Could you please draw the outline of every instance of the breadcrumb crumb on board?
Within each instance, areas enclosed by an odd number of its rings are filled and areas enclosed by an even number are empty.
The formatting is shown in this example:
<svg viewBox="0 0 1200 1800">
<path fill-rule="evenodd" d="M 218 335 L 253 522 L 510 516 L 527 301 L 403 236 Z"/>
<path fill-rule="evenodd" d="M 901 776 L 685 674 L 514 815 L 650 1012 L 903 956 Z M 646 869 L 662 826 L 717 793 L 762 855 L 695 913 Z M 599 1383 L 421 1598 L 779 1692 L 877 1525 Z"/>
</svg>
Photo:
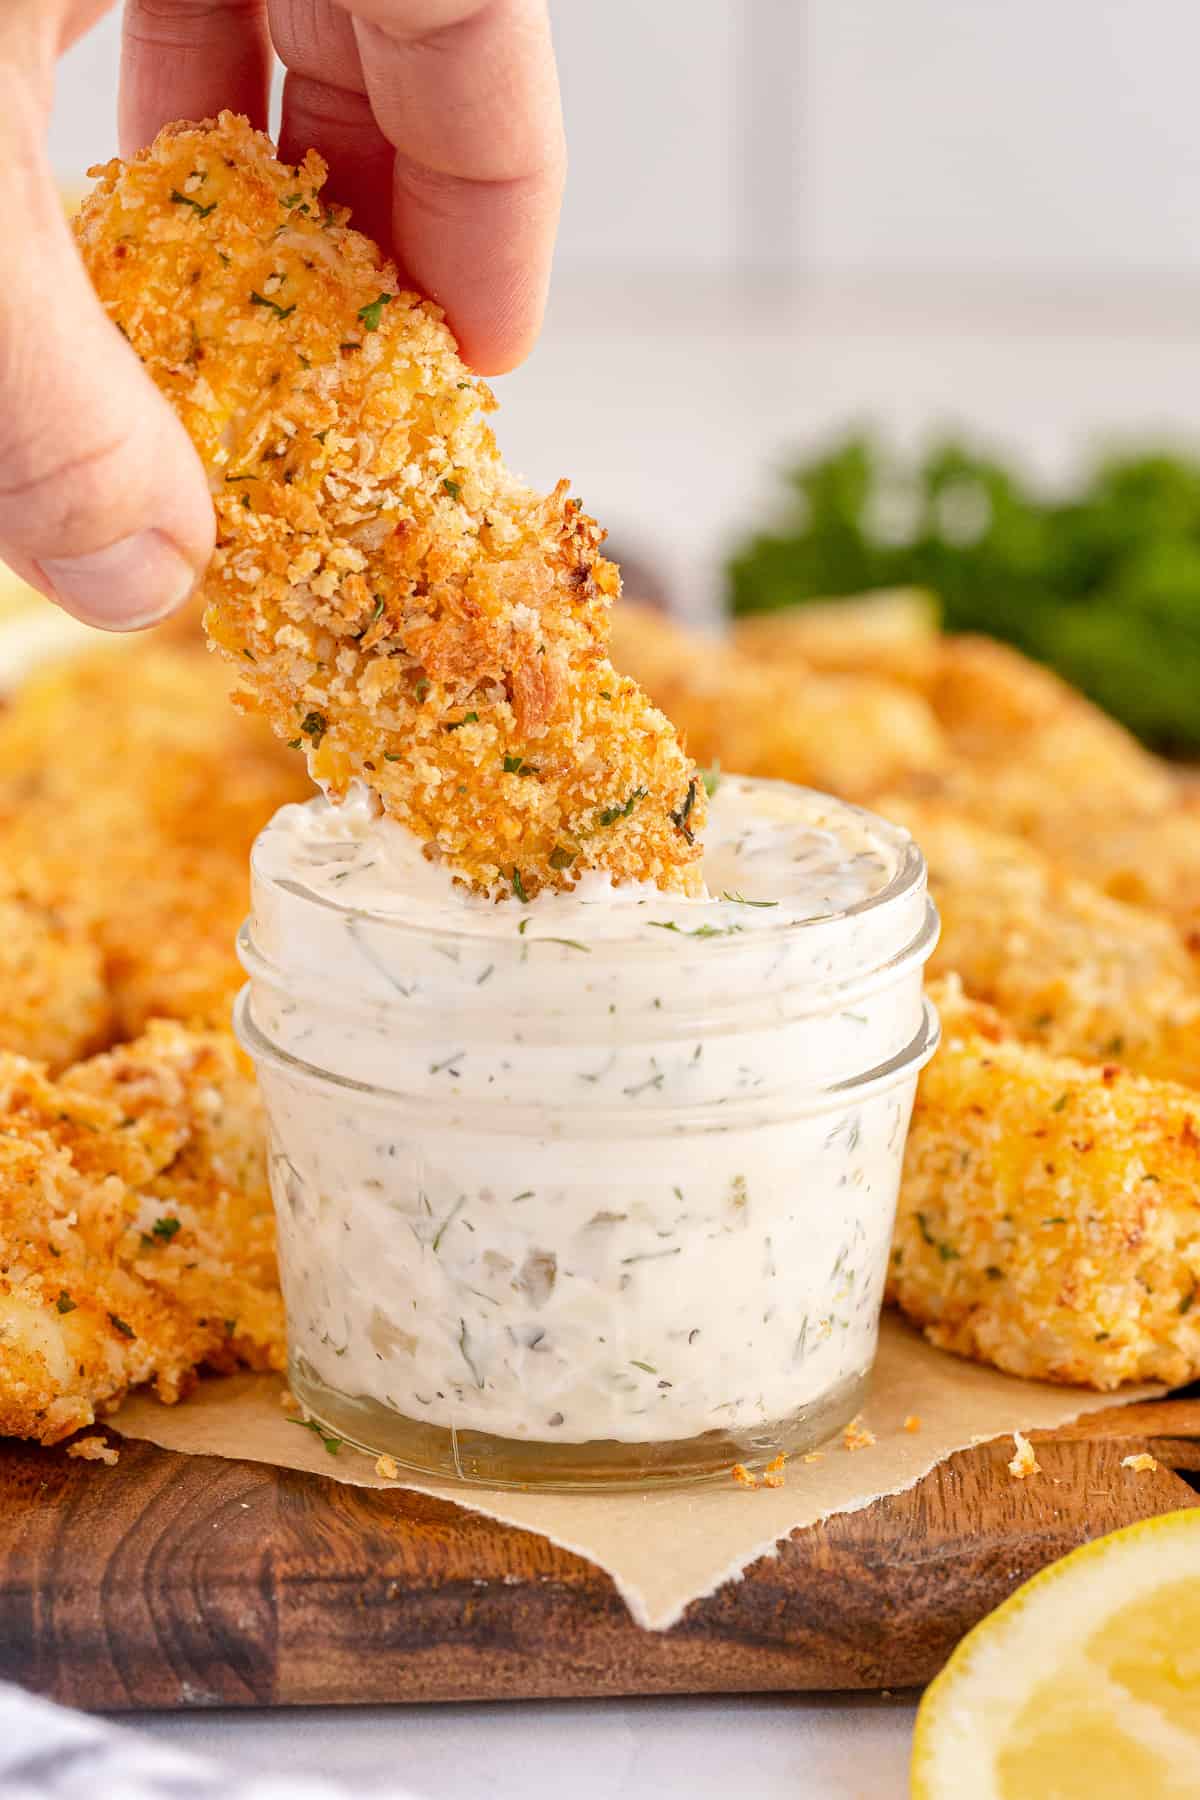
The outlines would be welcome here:
<svg viewBox="0 0 1200 1800">
<path fill-rule="evenodd" d="M 115 1466 L 119 1460 L 119 1450 L 98 1435 L 90 1435 L 75 1441 L 67 1446 L 67 1455 L 73 1458 L 93 1462 L 99 1462 L 109 1466 Z"/>
<path fill-rule="evenodd" d="M 1015 1453 L 1007 1465 L 1010 1475 L 1017 1479 L 1023 1479 L 1041 1472 L 1033 1447 L 1028 1438 L 1018 1431 L 1013 1433 Z"/>
<path fill-rule="evenodd" d="M 1148 1473 L 1157 1471 L 1159 1465 L 1156 1459 L 1150 1454 L 1146 1452 L 1142 1452 L 1125 1456 L 1121 1462 L 1121 1467 L 1139 1473 Z"/>
<path fill-rule="evenodd" d="M 863 1422 L 860 1414 L 848 1423 L 843 1432 L 843 1446 L 846 1451 L 856 1451 L 870 1447 L 876 1443 L 876 1435 Z"/>
</svg>

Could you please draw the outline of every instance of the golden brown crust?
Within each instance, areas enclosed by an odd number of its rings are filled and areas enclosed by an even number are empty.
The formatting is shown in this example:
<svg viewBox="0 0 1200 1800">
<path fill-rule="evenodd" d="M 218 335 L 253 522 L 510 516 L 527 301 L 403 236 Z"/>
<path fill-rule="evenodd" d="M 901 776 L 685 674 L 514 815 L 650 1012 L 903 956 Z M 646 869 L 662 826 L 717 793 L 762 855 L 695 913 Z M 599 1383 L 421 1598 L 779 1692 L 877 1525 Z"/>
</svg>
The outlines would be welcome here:
<svg viewBox="0 0 1200 1800">
<path fill-rule="evenodd" d="M 941 916 L 941 936 L 929 969 L 932 974 L 957 972 L 970 996 L 997 1007 L 1022 1038 L 1055 1053 L 1093 1061 L 1118 1060 L 1137 1072 L 1200 1086 L 1200 966 L 1172 921 L 1121 902 L 1061 868 L 1031 843 L 965 818 L 940 803 L 887 795 L 876 797 L 880 810 L 910 829 L 926 854 L 931 891 Z"/>
<path fill-rule="evenodd" d="M 484 419 L 493 396 L 462 364 L 438 308 L 400 289 L 395 269 L 319 195 L 326 169 L 314 152 L 292 170 L 244 120 L 224 113 L 217 122 L 168 128 L 130 164 L 109 163 L 76 220 L 85 260 L 101 298 L 185 423 L 211 476 L 219 541 L 206 581 L 209 636 L 233 663 L 244 703 L 260 708 L 280 737 L 306 752 L 311 772 L 337 797 L 362 778 L 436 856 L 497 897 L 571 885 L 590 867 L 680 891 L 698 891 L 704 792 L 668 721 L 607 661 L 608 612 L 619 578 L 597 550 L 602 535 L 562 484 L 543 498 L 506 472 Z"/>
<path fill-rule="evenodd" d="M 1200 1098 L 1184 1087 L 1131 1074 L 1115 1063 L 1086 1065 L 1019 1043 L 990 1007 L 964 1002 L 953 982 L 934 987 L 945 1029 L 942 1049 L 922 1077 L 906 1156 L 892 1260 L 890 1294 L 936 1344 L 1018 1375 L 1108 1389 L 1130 1380 L 1190 1381 L 1200 1370 Z"/>
<path fill-rule="evenodd" d="M 283 1316 L 275 1269 L 273 1225 L 257 1096 L 227 1037 L 197 1034 L 164 1022 L 136 1043 L 77 1066 L 53 1084 L 38 1065 L 0 1053 L 0 1432 L 54 1443 L 107 1410 L 133 1385 L 151 1381 L 164 1401 L 181 1398 L 198 1366 L 283 1368 Z"/>
</svg>

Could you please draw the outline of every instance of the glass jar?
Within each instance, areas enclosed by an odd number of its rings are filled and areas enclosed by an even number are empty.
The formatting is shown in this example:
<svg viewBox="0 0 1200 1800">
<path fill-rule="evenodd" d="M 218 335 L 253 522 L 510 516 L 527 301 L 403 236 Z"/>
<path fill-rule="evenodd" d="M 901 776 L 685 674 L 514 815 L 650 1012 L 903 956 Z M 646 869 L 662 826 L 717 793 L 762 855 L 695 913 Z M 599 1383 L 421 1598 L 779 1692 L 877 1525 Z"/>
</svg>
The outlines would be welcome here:
<svg viewBox="0 0 1200 1800">
<path fill-rule="evenodd" d="M 936 1048 L 937 1021 L 922 993 L 922 972 L 938 931 L 920 854 L 906 833 L 833 801 L 773 783 L 729 782 L 728 832 L 747 806 L 817 802 L 876 846 L 881 875 L 866 898 L 796 913 L 775 899 L 672 902 L 650 890 L 628 907 L 577 905 L 568 936 L 559 910 L 514 904 L 380 909 L 333 885 L 371 846 L 338 850 L 339 811 L 320 800 L 282 810 L 255 845 L 252 911 L 239 943 L 249 981 L 237 1004 L 238 1036 L 256 1064 L 266 1107 L 294 1394 L 329 1432 L 412 1470 L 498 1486 L 612 1489 L 719 1478 L 812 1447 L 858 1411 L 874 1354 L 902 1156 L 918 1071 Z M 325 848 L 315 860 L 295 848 L 314 834 Z"/>
</svg>

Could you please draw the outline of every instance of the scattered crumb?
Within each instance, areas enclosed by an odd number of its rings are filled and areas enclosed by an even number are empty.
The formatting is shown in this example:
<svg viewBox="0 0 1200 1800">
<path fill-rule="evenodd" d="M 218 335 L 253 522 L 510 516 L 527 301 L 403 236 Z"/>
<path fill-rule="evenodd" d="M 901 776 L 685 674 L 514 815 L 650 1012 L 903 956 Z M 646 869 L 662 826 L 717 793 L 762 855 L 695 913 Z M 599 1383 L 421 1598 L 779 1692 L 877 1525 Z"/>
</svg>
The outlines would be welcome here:
<svg viewBox="0 0 1200 1800">
<path fill-rule="evenodd" d="M 856 1415 L 845 1428 L 843 1435 L 844 1448 L 849 1452 L 872 1446 L 876 1441 L 875 1434 L 862 1423 L 861 1415 Z"/>
<path fill-rule="evenodd" d="M 290 1389 L 284 1388 L 280 1394 L 279 1399 L 280 1406 L 285 1412 L 292 1413 L 300 1411 L 300 1404 Z"/>
<path fill-rule="evenodd" d="M 1040 1466 L 1037 1460 L 1032 1446 L 1027 1437 L 1018 1431 L 1013 1433 L 1015 1455 L 1007 1465 L 1009 1472 L 1014 1478 L 1022 1479 L 1040 1472 Z"/>
<path fill-rule="evenodd" d="M 382 1479 L 392 1481 L 397 1480 L 399 1476 L 399 1467 L 393 1458 L 385 1454 L 379 1456 L 375 1463 L 375 1472 Z"/>
<path fill-rule="evenodd" d="M 87 1461 L 101 1462 L 109 1466 L 115 1466 L 119 1459 L 119 1450 L 111 1445 L 101 1436 L 92 1434 L 67 1445 L 67 1456 Z"/>
<path fill-rule="evenodd" d="M 1121 1467 L 1137 1472 L 1155 1472 L 1159 1465 L 1154 1457 L 1148 1453 L 1144 1452 L 1123 1457 Z"/>
<path fill-rule="evenodd" d="M 823 1452 L 816 1451 L 805 1454 L 803 1459 L 806 1464 L 813 1464 L 823 1460 Z"/>
<path fill-rule="evenodd" d="M 905 1432 L 914 1434 L 919 1433 L 922 1427 L 922 1422 L 920 1416 L 915 1414 L 908 1414 L 903 1422 L 903 1428 Z"/>
<path fill-rule="evenodd" d="M 757 1488 L 758 1484 L 757 1478 L 742 1464 L 738 1463 L 733 1466 L 731 1472 L 734 1482 L 741 1487 L 749 1489 Z"/>
<path fill-rule="evenodd" d="M 781 1488 L 785 1485 L 785 1477 L 784 1470 L 787 1458 L 785 1453 L 780 1453 L 766 1465 L 762 1475 L 763 1486 L 776 1489 Z"/>
</svg>

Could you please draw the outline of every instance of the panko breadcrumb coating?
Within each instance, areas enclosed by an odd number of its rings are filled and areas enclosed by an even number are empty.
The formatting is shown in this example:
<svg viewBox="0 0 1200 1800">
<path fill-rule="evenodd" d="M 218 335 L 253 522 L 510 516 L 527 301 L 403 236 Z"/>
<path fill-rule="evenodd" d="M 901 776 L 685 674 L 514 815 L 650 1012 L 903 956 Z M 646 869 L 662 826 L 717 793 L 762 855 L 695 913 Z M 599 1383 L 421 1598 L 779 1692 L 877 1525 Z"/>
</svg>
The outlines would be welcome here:
<svg viewBox="0 0 1200 1800">
<path fill-rule="evenodd" d="M 1116 1060 L 1139 1072 L 1200 1087 L 1200 967 L 1172 922 L 1118 901 L 1062 869 L 1033 845 L 959 816 L 937 802 L 880 795 L 878 808 L 913 832 L 927 859 L 931 889 L 943 927 L 929 973 L 957 973 L 971 997 L 995 1006 L 1020 1036 L 1053 1052 L 1093 1061 Z"/>
<path fill-rule="evenodd" d="M 1114 1064 L 1087 1065 L 1017 1042 L 993 1009 L 965 1001 L 952 981 L 933 986 L 943 1023 L 943 1047 L 921 1077 L 906 1154 L 888 1291 L 935 1345 L 1022 1376 L 1109 1390 L 1127 1381 L 1156 1380 L 1177 1386 L 1200 1375 L 1200 1096 L 1181 1086 L 1140 1077 Z"/>
<path fill-rule="evenodd" d="M 0 1053 L 0 1432 L 52 1443 L 91 1423 L 131 1386 L 151 1381 L 163 1401 L 180 1399 L 199 1365 L 282 1369 L 286 1357 L 262 1127 L 254 1083 L 238 1066 L 232 1040 L 161 1023 L 136 1043 L 76 1066 L 55 1083 L 38 1064 Z"/>
<path fill-rule="evenodd" d="M 943 768 L 947 747 L 929 706 L 920 696 L 870 676 L 813 674 L 775 666 L 740 653 L 726 642 L 690 630 L 648 609 L 622 601 L 614 611 L 613 654 L 618 665 L 629 670 L 686 735 L 690 748 L 702 763 L 738 773 L 793 781 L 854 800 L 895 782 Z"/>
<path fill-rule="evenodd" d="M 562 484 L 545 497 L 506 472 L 482 415 L 496 403 L 464 366 L 438 308 L 401 289 L 395 268 L 320 195 L 327 170 L 314 151 L 292 169 L 245 120 L 225 112 L 213 123 L 168 126 L 134 161 L 105 166 L 75 223 L 86 264 L 103 303 L 182 418 L 211 476 L 219 542 L 206 579 L 207 631 L 235 667 L 239 689 L 336 798 L 357 778 L 462 879 L 501 898 L 572 886 L 586 869 L 698 893 L 705 793 L 669 722 L 608 660 L 608 608 L 619 587 L 616 570 L 597 553 L 602 534 Z"/>
<path fill-rule="evenodd" d="M 24 684 L 0 719 L 0 973 L 0 1045 L 60 1067 L 114 1040 L 136 1035 L 153 1016 L 224 1026 L 241 977 L 233 942 L 247 905 L 249 845 L 278 806 L 311 793 L 301 762 L 278 745 L 262 723 L 233 712 L 222 667 L 202 651 L 137 645 L 98 651 L 50 667 Z"/>
</svg>

